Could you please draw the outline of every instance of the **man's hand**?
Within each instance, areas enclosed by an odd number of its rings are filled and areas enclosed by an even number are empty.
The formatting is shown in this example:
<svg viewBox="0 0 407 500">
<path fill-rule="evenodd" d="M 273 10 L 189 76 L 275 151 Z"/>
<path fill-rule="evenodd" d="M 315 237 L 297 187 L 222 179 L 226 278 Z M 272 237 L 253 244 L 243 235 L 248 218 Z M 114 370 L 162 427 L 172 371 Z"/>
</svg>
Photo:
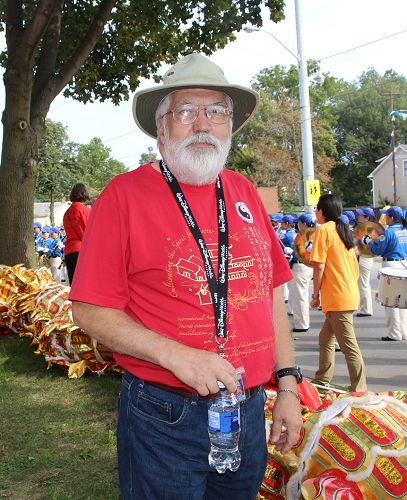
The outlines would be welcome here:
<svg viewBox="0 0 407 500">
<path fill-rule="evenodd" d="M 299 401 L 289 392 L 279 393 L 273 408 L 272 441 L 275 445 L 276 450 L 283 453 L 287 452 L 298 442 L 301 428 L 302 426 L 302 421 Z"/>
<path fill-rule="evenodd" d="M 237 388 L 236 380 L 237 376 L 235 368 L 225 359 L 215 353 L 193 348 L 180 344 L 174 344 L 166 355 L 163 366 L 169 370 L 180 380 L 185 384 L 194 389 L 202 396 L 206 396 L 209 394 L 216 394 L 219 390 L 218 381 L 222 382 L 230 392 L 235 392 Z"/>
<path fill-rule="evenodd" d="M 310 303 L 311 308 L 315 309 L 319 307 L 320 305 L 320 301 L 319 297 L 315 298 L 312 298 L 311 302 Z"/>
</svg>

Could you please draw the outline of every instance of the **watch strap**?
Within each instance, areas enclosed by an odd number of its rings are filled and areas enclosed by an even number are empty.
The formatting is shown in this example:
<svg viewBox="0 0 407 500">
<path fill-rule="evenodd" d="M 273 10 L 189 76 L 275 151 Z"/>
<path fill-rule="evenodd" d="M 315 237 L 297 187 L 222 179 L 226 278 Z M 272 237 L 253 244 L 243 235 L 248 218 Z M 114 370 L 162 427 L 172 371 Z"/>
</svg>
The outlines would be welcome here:
<svg viewBox="0 0 407 500">
<path fill-rule="evenodd" d="M 289 367 L 278 370 L 275 373 L 276 378 L 277 382 L 282 378 L 286 376 L 293 376 L 296 378 L 297 382 L 300 382 L 302 378 L 300 369 L 297 365 L 296 367 Z"/>
</svg>

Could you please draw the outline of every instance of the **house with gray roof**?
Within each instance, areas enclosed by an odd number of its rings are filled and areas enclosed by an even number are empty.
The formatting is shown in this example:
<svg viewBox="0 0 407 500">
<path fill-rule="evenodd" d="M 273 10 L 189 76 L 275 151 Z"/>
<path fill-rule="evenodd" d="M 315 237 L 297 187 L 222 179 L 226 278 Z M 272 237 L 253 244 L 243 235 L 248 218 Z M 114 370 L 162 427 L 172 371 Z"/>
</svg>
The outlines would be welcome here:
<svg viewBox="0 0 407 500">
<path fill-rule="evenodd" d="M 393 152 L 377 161 L 378 165 L 368 176 L 372 183 L 373 207 L 383 206 L 385 198 L 389 200 L 391 204 L 394 204 L 393 175 Z M 403 207 L 407 207 L 407 145 L 398 145 L 395 150 L 395 177 L 396 183 L 397 205 Z"/>
</svg>

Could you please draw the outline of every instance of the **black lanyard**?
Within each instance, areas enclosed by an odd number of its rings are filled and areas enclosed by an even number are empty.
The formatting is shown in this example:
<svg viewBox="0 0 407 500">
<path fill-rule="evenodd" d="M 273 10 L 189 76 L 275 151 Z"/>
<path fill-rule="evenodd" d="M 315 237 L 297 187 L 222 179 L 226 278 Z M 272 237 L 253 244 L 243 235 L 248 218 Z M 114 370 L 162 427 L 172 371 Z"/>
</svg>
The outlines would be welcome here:
<svg viewBox="0 0 407 500">
<path fill-rule="evenodd" d="M 210 256 L 204 239 L 187 201 L 179 184 L 163 160 L 160 160 L 160 169 L 165 179 L 196 242 L 201 254 L 205 268 L 207 279 L 215 314 L 215 325 L 216 331 L 215 338 L 219 348 L 220 355 L 224 358 L 224 347 L 227 341 L 227 325 L 226 321 L 227 309 L 228 265 L 228 229 L 224 193 L 219 175 L 216 180 L 216 189 L 218 224 L 218 281 L 216 278 Z"/>
</svg>

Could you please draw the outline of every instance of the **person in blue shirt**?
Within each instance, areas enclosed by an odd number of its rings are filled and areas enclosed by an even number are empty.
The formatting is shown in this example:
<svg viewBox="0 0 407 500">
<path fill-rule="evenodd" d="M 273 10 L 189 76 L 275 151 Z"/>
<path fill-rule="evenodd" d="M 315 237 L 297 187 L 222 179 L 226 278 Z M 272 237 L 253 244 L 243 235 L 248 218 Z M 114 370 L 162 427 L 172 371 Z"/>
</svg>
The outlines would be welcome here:
<svg viewBox="0 0 407 500">
<path fill-rule="evenodd" d="M 38 252 L 37 248 L 42 237 L 42 235 L 41 230 L 42 226 L 40 222 L 34 222 L 33 226 L 34 236 L 34 241 L 35 251 Z"/>
<path fill-rule="evenodd" d="M 47 254 L 48 249 L 50 242 L 50 229 L 52 229 L 48 226 L 43 226 L 39 237 L 36 246 L 36 250 L 39 256 L 40 257 Z"/>
<path fill-rule="evenodd" d="M 281 244 L 283 248 L 286 259 L 290 263 L 291 269 L 294 262 L 298 262 L 294 253 L 294 241 L 297 234 L 294 227 L 296 220 L 292 215 L 284 215 L 281 220 L 281 225 L 282 233 L 280 237 Z M 283 292 L 287 305 L 287 311 L 289 316 L 293 315 L 292 301 L 292 297 L 290 293 L 290 288 L 288 283 L 285 283 Z"/>
<path fill-rule="evenodd" d="M 351 210 L 345 210 L 342 215 L 345 215 L 348 219 L 348 224 L 351 230 L 353 230 L 355 225 L 356 225 L 356 217 L 353 211 Z"/>
<path fill-rule="evenodd" d="M 52 227 L 50 231 L 51 231 L 51 238 L 49 239 L 47 255 L 50 263 L 50 267 L 52 276 L 57 283 L 61 283 L 61 273 L 62 259 L 64 247 L 63 243 L 61 242 L 59 230 L 57 227 Z"/>
<path fill-rule="evenodd" d="M 403 218 L 403 212 L 401 208 L 397 206 L 393 206 L 389 208 L 380 210 L 386 217 L 386 223 L 388 227 L 381 236 L 373 240 L 368 234 L 363 237 L 362 241 L 367 244 L 374 255 L 382 256 L 383 260 L 382 265 L 383 268 L 388 267 L 406 269 L 407 265 L 407 235 L 406 222 Z M 394 341 L 407 340 L 407 309 L 385 307 L 386 319 L 388 334 L 380 339 L 383 341 Z"/>
</svg>

